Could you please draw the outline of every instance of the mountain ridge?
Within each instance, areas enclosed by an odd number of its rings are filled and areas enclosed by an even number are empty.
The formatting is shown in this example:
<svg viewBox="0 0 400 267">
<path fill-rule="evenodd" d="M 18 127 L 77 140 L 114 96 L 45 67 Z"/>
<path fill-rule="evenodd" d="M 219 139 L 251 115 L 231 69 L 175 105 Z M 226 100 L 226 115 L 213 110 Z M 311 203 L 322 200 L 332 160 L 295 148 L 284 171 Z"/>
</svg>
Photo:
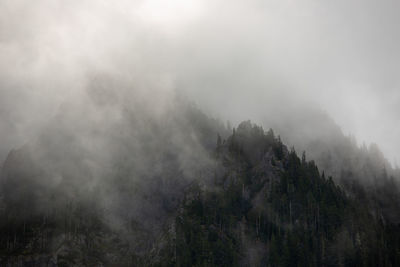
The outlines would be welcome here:
<svg viewBox="0 0 400 267">
<path fill-rule="evenodd" d="M 101 161 L 89 147 L 81 147 L 82 153 L 68 155 L 75 138 L 63 151 L 62 135 L 48 136 L 39 142 L 39 148 L 54 140 L 58 150 L 41 151 L 39 158 L 26 152 L 38 146 L 12 151 L 2 171 L 2 217 L 6 219 L 1 223 L 0 257 L 2 264 L 9 266 L 32 263 L 41 266 L 95 265 L 144 266 L 185 266 L 189 265 L 228 266 L 338 266 L 395 266 L 399 261 L 396 249 L 400 248 L 396 206 L 386 200 L 398 198 L 398 188 L 389 185 L 390 180 L 384 181 L 384 197 L 351 180 L 338 186 L 333 179 L 320 172 L 314 161 L 307 161 L 305 152 L 300 159 L 294 149 L 289 150 L 271 130 L 267 131 L 249 121 L 242 122 L 228 134 L 226 128 L 193 107 L 187 106 L 187 113 L 168 113 L 169 127 L 165 129 L 163 120 L 157 121 L 150 128 L 126 130 L 116 134 L 121 145 L 114 143 L 111 150 L 113 162 Z M 380 247 L 373 241 L 376 235 L 381 236 Z M 309 240 L 306 246 L 299 245 L 301 240 Z M 131 138 L 142 138 L 129 145 Z M 92 167 L 103 166 L 92 174 Z M 141 133 L 152 133 L 150 139 Z M 136 162 L 137 157 L 148 160 Z M 99 138 L 100 144 L 108 140 Z M 89 179 L 83 180 L 85 172 Z M 90 175 L 104 173 L 97 177 Z"/>
</svg>

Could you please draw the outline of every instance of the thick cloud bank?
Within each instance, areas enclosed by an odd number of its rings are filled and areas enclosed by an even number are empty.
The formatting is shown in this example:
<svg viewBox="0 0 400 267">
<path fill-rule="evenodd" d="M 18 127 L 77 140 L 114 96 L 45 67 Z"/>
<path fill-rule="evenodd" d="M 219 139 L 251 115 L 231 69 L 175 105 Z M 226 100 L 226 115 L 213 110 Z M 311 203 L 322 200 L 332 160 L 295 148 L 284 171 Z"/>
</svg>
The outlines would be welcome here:
<svg viewBox="0 0 400 267">
<path fill-rule="evenodd" d="M 132 103 L 147 103 L 152 112 L 161 112 L 175 90 L 181 91 L 212 115 L 235 122 L 249 118 L 262 123 L 267 117 L 279 119 L 280 111 L 307 106 L 316 106 L 328 112 L 346 132 L 353 133 L 359 140 L 378 143 L 390 159 L 395 159 L 399 144 L 397 138 L 400 132 L 398 103 L 400 99 L 398 76 L 399 64 L 399 19 L 397 12 L 400 4 L 396 1 L 314 1 L 274 1 L 179 0 L 115 1 L 50 1 L 2 0 L 0 4 L 0 137 L 0 158 L 4 159 L 11 148 L 20 146 L 37 135 L 51 118 L 58 114 L 63 105 L 85 106 L 87 99 L 93 99 L 113 110 L 122 103 L 121 99 L 134 99 Z"/>
</svg>

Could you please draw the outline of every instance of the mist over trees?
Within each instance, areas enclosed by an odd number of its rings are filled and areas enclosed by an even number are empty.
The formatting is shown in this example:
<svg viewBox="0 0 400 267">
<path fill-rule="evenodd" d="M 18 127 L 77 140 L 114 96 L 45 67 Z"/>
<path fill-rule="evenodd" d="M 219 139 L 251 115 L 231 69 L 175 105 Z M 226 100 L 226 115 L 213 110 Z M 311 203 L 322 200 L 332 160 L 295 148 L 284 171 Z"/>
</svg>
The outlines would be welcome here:
<svg viewBox="0 0 400 267">
<path fill-rule="evenodd" d="M 246 1 L 216 0 L 125 0 L 107 1 L 1 0 L 0 5 L 0 266 L 400 266 L 400 171 L 396 164 L 399 148 L 399 104 L 399 3 L 395 1 L 320 1 L 250 0 Z"/>
<path fill-rule="evenodd" d="M 1 172 L 1 260 L 4 265 L 31 264 L 42 266 L 60 265 L 180 266 L 197 265 L 222 266 L 338 266 L 395 266 L 399 263 L 398 252 L 400 239 L 398 225 L 400 216 L 398 179 L 391 168 L 370 180 L 362 178 L 357 165 L 332 164 L 323 155 L 312 154 L 326 166 L 320 169 L 304 152 L 299 158 L 294 148 L 288 149 L 272 129 L 267 131 L 247 120 L 231 130 L 221 122 L 207 116 L 187 100 L 177 96 L 166 105 L 165 112 L 151 113 L 137 105 L 118 110 L 118 120 L 115 120 L 115 107 L 111 115 L 108 106 L 97 102 L 94 111 L 84 105 L 80 109 L 64 106 L 62 112 L 51 121 L 43 133 L 31 142 L 9 153 Z M 374 151 L 364 150 L 337 131 L 334 135 L 342 141 L 335 143 L 326 138 L 326 148 L 352 156 L 349 150 L 359 154 L 354 159 L 370 161 L 364 163 L 368 171 L 378 172 L 381 157 L 368 157 Z M 77 122 L 75 117 L 83 112 L 90 118 L 101 115 L 101 129 L 94 120 Z M 344 167 L 340 177 L 331 176 L 332 169 Z M 332 154 L 337 160 L 341 160 L 341 154 Z"/>
</svg>

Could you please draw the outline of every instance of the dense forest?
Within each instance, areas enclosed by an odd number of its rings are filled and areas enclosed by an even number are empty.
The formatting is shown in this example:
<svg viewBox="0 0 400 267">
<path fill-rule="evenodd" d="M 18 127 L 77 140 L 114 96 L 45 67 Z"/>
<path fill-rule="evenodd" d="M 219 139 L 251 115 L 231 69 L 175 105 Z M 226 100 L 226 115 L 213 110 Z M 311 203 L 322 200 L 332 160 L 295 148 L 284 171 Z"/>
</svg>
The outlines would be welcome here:
<svg viewBox="0 0 400 267">
<path fill-rule="evenodd" d="M 331 177 L 322 175 L 313 161 L 307 162 L 304 152 L 300 159 L 294 150 L 288 151 L 271 130 L 266 135 L 263 129 L 248 122 L 243 122 L 223 144 L 217 142 L 216 159 L 224 166 L 226 171 L 211 187 L 198 185 L 190 189 L 182 210 L 176 219 L 175 242 L 165 259 L 171 259 L 167 265 L 188 266 L 399 266 L 400 225 L 389 222 L 383 213 L 372 213 L 370 209 L 371 201 L 361 185 L 353 185 L 343 188 L 336 186 Z M 393 184 L 387 184 L 387 193 L 398 194 Z M 377 199 L 375 205 L 380 205 Z"/>
<path fill-rule="evenodd" d="M 330 267 L 400 267 L 400 169 L 398 165 L 400 146 L 400 1 L 360 0 L 347 1 L 289 0 L 114 0 L 0 0 L 0 267 L 190 267 L 234 266 L 277 267 L 283 266 Z"/>
<path fill-rule="evenodd" d="M 288 149 L 274 132 L 246 121 L 231 130 L 189 105 L 185 107 L 185 113 L 171 111 L 168 123 L 175 126 L 171 132 L 166 131 L 159 122 L 152 124 L 146 121 L 151 137 L 134 132 L 121 132 L 116 136 L 119 141 L 110 163 L 100 170 L 108 175 L 98 178 L 90 172 L 94 159 L 88 151 L 77 153 L 76 140 L 61 129 L 47 133 L 33 145 L 11 151 L 3 167 L 1 177 L 0 266 L 400 266 L 399 184 L 397 180 L 383 169 L 374 186 L 343 172 L 340 178 L 330 177 L 312 160 L 308 160 L 305 152 L 297 153 L 294 148 Z M 125 121 L 137 122 L 144 118 L 136 118 L 127 112 Z M 53 148 L 37 155 L 35 148 L 42 146 Z M 131 143 L 132 135 L 140 139 L 140 148 Z M 57 117 L 57 124 L 68 123 L 68 119 Z M 70 140 L 67 148 L 60 145 L 59 140 Z M 64 153 L 69 155 L 62 164 L 58 160 Z M 174 142 L 178 131 L 180 142 Z M 92 178 L 83 180 L 80 174 Z M 136 162 L 139 154 L 142 161 Z M 61 173 L 62 179 L 54 174 Z"/>
</svg>

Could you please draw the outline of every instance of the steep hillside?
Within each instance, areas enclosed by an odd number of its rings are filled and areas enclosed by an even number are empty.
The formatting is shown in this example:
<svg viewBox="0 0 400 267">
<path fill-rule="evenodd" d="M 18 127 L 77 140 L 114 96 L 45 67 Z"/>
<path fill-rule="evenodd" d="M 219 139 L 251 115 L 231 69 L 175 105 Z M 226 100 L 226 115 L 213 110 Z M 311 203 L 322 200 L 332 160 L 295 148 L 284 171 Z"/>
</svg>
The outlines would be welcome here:
<svg viewBox="0 0 400 267">
<path fill-rule="evenodd" d="M 400 171 L 397 167 L 393 168 L 389 161 L 388 161 L 375 143 L 368 146 L 364 144 L 359 146 L 353 136 L 345 136 L 338 125 L 327 114 L 316 109 L 302 109 L 297 112 L 283 113 L 280 120 L 276 120 L 272 124 L 282 136 L 282 139 L 288 144 L 295 147 L 297 151 L 306 151 L 307 158 L 315 161 L 321 171 L 324 171 L 327 176 L 332 176 L 334 181 L 342 187 L 348 195 L 360 197 L 360 192 L 365 192 L 369 197 L 365 205 L 368 205 L 370 210 L 374 210 L 374 213 L 381 214 L 385 219 L 395 224 L 400 223 Z"/>
<path fill-rule="evenodd" d="M 381 202 L 361 184 L 351 183 L 346 187 L 336 185 L 333 179 L 320 171 L 314 161 L 307 161 L 304 153 L 300 159 L 294 150 L 289 150 L 272 130 L 266 131 L 248 121 L 243 122 L 230 134 L 226 134 L 226 129 L 191 106 L 185 113 L 169 113 L 169 127 L 161 127 L 163 120 L 158 120 L 151 129 L 133 130 L 125 135 L 118 133 L 111 141 L 99 134 L 99 141 L 110 143 L 111 162 L 98 157 L 87 145 L 74 147 L 77 154 L 70 154 L 70 149 L 83 135 L 60 139 L 71 141 L 65 146 L 56 141 L 64 131 L 53 133 L 37 143 L 11 152 L 4 166 L 2 174 L 2 202 L 0 230 L 0 265 L 11 266 L 22 265 L 43 266 L 117 266 L 398 266 L 400 262 L 400 226 L 385 215 L 384 206 L 394 214 L 391 203 Z M 378 192 L 397 199 L 397 192 L 387 188 L 393 195 Z M 93 173 L 93 166 L 102 166 L 97 171 Z M 33 148 L 40 150 L 40 159 Z M 153 135 L 138 135 L 143 131 Z M 41 144 L 50 150 L 39 149 Z M 138 158 L 147 160 L 136 163 Z M 104 136 L 110 136 L 107 130 Z"/>
<path fill-rule="evenodd" d="M 382 217 L 373 214 L 366 204 L 369 195 L 350 197 L 329 178 L 321 174 L 313 161 L 307 162 L 304 155 L 301 160 L 294 151 L 288 152 L 286 148 L 270 131 L 266 134 L 261 128 L 253 125 L 249 122 L 243 122 L 227 140 L 217 147 L 216 158 L 224 167 L 225 173 L 211 185 L 200 183 L 189 191 L 182 210 L 176 220 L 175 230 L 172 245 L 161 265 L 194 266 L 397 266 L 400 262 L 399 254 L 400 244 L 400 226 L 384 222 Z"/>
<path fill-rule="evenodd" d="M 215 139 L 218 133 L 224 134 L 227 130 L 220 122 L 209 118 L 193 106 L 177 98 L 161 115 L 146 112 L 136 106 L 122 109 L 116 114 L 115 109 L 109 110 L 105 107 L 97 107 L 91 110 L 84 106 L 79 110 L 64 107 L 58 116 L 54 119 L 37 139 L 19 149 L 11 151 L 1 171 L 1 184 L 0 258 L 13 262 L 16 256 L 25 255 L 29 261 L 31 257 L 43 257 L 48 260 L 53 256 L 59 259 L 58 264 L 62 264 L 64 256 L 78 264 L 105 262 L 115 259 L 126 260 L 121 253 L 127 254 L 130 261 L 133 255 L 148 253 L 162 230 L 165 223 L 173 216 L 183 196 L 183 189 L 201 176 L 207 177 L 213 162 L 209 155 L 215 147 Z M 75 119 L 79 114 L 84 114 L 91 120 Z"/>
</svg>

